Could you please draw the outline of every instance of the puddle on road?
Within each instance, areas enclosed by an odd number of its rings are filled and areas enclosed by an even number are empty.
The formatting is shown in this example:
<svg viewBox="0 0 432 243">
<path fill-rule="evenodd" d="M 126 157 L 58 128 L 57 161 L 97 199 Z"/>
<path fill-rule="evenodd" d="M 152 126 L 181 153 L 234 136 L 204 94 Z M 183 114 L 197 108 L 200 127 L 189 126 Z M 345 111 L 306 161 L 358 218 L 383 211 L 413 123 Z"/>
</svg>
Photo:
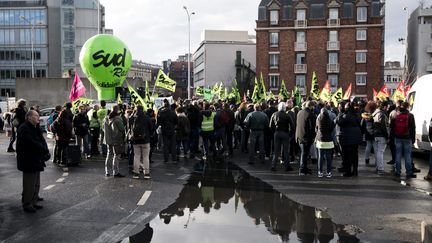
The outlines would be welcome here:
<svg viewBox="0 0 432 243">
<path fill-rule="evenodd" d="M 307 206 L 299 204 L 276 191 L 268 184 L 250 175 L 236 166 L 230 164 L 229 168 L 206 168 L 205 172 L 192 174 L 188 180 L 176 201 L 160 212 L 158 216 L 149 223 L 141 232 L 126 239 L 123 242 L 208 242 L 318 242 L 338 242 L 343 243 L 360 242 L 354 234 L 358 233 L 355 226 L 350 227 L 333 223 L 326 212 Z"/>
</svg>

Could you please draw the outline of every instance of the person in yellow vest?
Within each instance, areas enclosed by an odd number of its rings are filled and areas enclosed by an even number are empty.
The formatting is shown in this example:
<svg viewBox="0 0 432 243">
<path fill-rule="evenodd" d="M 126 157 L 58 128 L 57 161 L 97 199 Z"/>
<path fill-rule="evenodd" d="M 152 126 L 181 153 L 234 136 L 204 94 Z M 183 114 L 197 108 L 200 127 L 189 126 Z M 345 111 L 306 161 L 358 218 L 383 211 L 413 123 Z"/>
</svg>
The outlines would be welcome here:
<svg viewBox="0 0 432 243">
<path fill-rule="evenodd" d="M 209 155 L 210 151 L 214 156 L 215 152 L 215 148 L 214 127 L 214 120 L 216 113 L 213 106 L 212 108 L 209 103 L 204 104 L 204 109 L 201 113 L 203 117 L 201 125 L 201 135 L 203 142 L 204 150 L 204 154 L 203 159 L 206 160 Z"/>
</svg>

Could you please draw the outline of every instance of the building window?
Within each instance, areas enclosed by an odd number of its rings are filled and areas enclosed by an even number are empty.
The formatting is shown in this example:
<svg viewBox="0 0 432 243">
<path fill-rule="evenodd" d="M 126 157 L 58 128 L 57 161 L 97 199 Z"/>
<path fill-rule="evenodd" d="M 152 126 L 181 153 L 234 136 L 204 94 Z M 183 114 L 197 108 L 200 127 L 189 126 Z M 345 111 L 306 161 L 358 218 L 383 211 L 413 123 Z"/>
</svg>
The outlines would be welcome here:
<svg viewBox="0 0 432 243">
<path fill-rule="evenodd" d="M 273 69 L 277 69 L 278 67 L 279 58 L 279 54 L 271 54 L 269 55 L 270 59 L 270 68 Z"/>
<path fill-rule="evenodd" d="M 329 32 L 329 41 L 333 42 L 338 41 L 338 31 L 334 30 L 330 31 Z"/>
<path fill-rule="evenodd" d="M 324 4 L 311 4 L 310 7 L 311 7 L 310 16 L 311 19 L 324 19 L 324 8 L 325 10 Z"/>
<path fill-rule="evenodd" d="M 328 52 L 328 58 L 329 56 L 328 63 L 329 64 L 338 64 L 338 53 L 334 52 L 330 52 L 329 54 Z"/>
<path fill-rule="evenodd" d="M 269 84 L 270 88 L 278 88 L 279 86 L 279 75 L 271 75 L 270 73 L 269 78 Z"/>
<path fill-rule="evenodd" d="M 304 90 L 306 82 L 305 79 L 305 75 L 296 75 L 296 86 L 300 88 L 303 88 Z"/>
<path fill-rule="evenodd" d="M 367 20 L 367 7 L 358 7 L 357 10 L 357 22 L 366 22 Z"/>
<path fill-rule="evenodd" d="M 305 32 L 303 31 L 299 31 L 297 32 L 296 33 L 296 42 L 299 43 L 305 43 L 306 39 L 305 41 Z"/>
<path fill-rule="evenodd" d="M 63 12 L 63 25 L 74 25 L 74 11 L 71 9 L 64 9 Z"/>
<path fill-rule="evenodd" d="M 273 25 L 278 25 L 279 23 L 278 24 L 279 20 L 279 11 L 277 10 L 271 10 L 270 13 L 270 24 Z"/>
<path fill-rule="evenodd" d="M 72 30 L 64 30 L 64 38 L 63 43 L 65 44 L 69 44 L 73 45 L 74 44 L 75 36 L 75 32 Z"/>
<path fill-rule="evenodd" d="M 356 34 L 356 40 L 367 40 L 367 30 L 365 29 L 357 29 Z"/>
<path fill-rule="evenodd" d="M 336 91 L 336 90 L 338 86 L 338 75 L 331 74 L 333 75 L 328 75 L 328 79 L 330 83 L 331 90 L 332 92 Z"/>
<path fill-rule="evenodd" d="M 296 56 L 296 64 L 306 64 L 305 57 L 306 57 L 305 53 L 297 53 Z"/>
<path fill-rule="evenodd" d="M 379 2 L 372 2 L 372 11 L 371 16 L 374 17 L 380 17 L 381 15 L 381 3 Z"/>
<path fill-rule="evenodd" d="M 292 7 L 290 5 L 287 5 L 283 6 L 283 14 L 282 19 L 287 20 L 292 19 Z"/>
<path fill-rule="evenodd" d="M 75 52 L 74 48 L 65 48 L 64 51 L 64 63 L 67 64 L 74 64 L 75 62 Z"/>
<path fill-rule="evenodd" d="M 366 58 L 367 54 L 366 56 L 367 53 L 362 51 L 363 52 L 356 52 L 356 63 L 366 63 Z"/>
<path fill-rule="evenodd" d="M 391 82 L 391 75 L 386 75 L 386 82 Z"/>
<path fill-rule="evenodd" d="M 266 20 L 267 18 L 267 10 L 265 6 L 259 6 L 258 13 L 258 20 Z"/>
<path fill-rule="evenodd" d="M 353 10 L 354 6 L 353 3 L 343 3 L 343 18 L 353 18 Z"/>
<path fill-rule="evenodd" d="M 339 9 L 337 8 L 330 8 L 329 11 L 329 19 L 338 19 L 339 17 Z"/>
<path fill-rule="evenodd" d="M 393 82 L 398 82 L 398 78 L 397 77 L 393 77 Z"/>
<path fill-rule="evenodd" d="M 304 9 L 298 9 L 296 13 L 296 18 L 297 16 L 296 20 L 306 20 L 306 10 Z"/>
<path fill-rule="evenodd" d="M 367 74 L 356 74 L 356 85 L 359 86 L 365 86 L 367 82 Z"/>
<path fill-rule="evenodd" d="M 277 32 L 270 32 L 270 46 L 275 47 L 277 47 L 279 43 L 279 33 Z"/>
</svg>

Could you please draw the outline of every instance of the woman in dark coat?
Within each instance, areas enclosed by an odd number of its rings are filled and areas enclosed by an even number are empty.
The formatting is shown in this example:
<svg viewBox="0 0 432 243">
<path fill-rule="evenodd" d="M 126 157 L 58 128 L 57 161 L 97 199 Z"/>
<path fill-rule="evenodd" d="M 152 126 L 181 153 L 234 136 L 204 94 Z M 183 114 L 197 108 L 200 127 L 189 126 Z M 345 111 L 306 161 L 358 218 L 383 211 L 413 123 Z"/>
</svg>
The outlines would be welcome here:
<svg viewBox="0 0 432 243">
<path fill-rule="evenodd" d="M 67 158 L 66 154 L 70 139 L 72 138 L 72 124 L 69 118 L 68 114 L 64 109 L 59 115 L 55 122 L 54 120 L 53 127 L 52 125 L 54 136 L 55 134 L 56 146 L 57 150 L 55 151 L 54 152 L 54 161 L 58 163 L 61 167 L 67 165 Z"/>
<path fill-rule="evenodd" d="M 346 103 L 344 112 L 339 114 L 336 119 L 336 123 L 340 129 L 339 138 L 339 142 L 342 148 L 342 171 L 344 172 L 343 176 L 349 177 L 358 175 L 358 146 L 362 141 L 362 137 L 360 123 L 360 118 L 356 112 L 352 103 Z"/>
</svg>

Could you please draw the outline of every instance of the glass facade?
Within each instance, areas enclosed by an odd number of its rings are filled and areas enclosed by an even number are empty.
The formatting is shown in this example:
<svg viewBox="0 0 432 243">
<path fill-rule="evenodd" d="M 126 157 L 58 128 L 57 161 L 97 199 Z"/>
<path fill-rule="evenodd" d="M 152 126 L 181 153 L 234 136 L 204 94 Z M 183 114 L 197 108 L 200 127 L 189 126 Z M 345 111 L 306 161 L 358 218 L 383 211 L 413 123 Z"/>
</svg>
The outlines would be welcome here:
<svg viewBox="0 0 432 243">
<path fill-rule="evenodd" d="M 15 95 L 15 78 L 32 78 L 32 60 L 33 58 L 34 77 L 47 77 L 48 52 L 47 21 L 47 12 L 45 7 L 40 6 L 32 8 L 28 6 L 26 8 L 18 9 L 9 8 L 0 9 L 0 96 L 2 97 Z M 32 50 L 32 43 L 33 45 L 33 53 Z"/>
</svg>

